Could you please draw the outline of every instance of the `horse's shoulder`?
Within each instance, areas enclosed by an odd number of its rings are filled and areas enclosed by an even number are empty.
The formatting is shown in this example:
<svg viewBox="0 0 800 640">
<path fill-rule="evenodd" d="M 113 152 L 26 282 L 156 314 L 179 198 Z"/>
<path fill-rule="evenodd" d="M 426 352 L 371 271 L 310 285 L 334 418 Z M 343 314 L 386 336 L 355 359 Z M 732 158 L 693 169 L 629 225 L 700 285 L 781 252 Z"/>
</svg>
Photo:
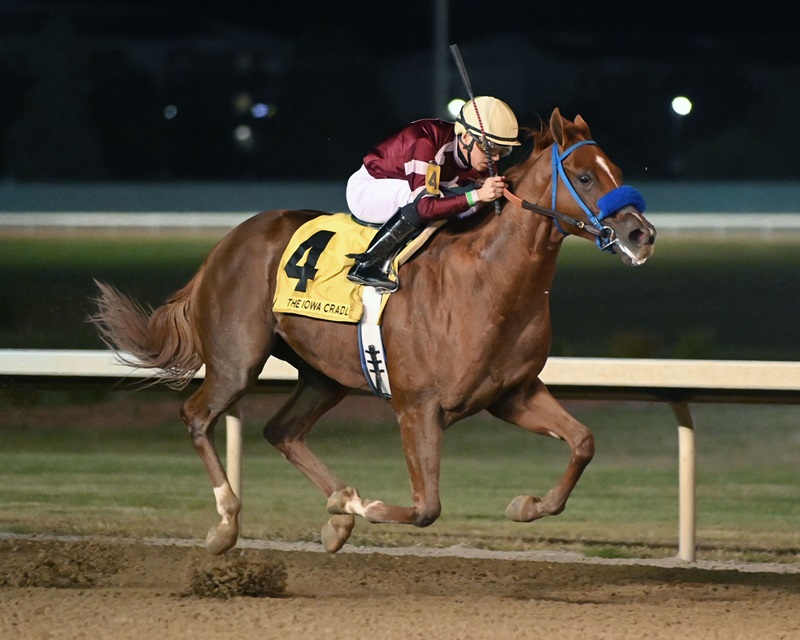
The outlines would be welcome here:
<svg viewBox="0 0 800 640">
<path fill-rule="evenodd" d="M 428 242 L 428 247 L 433 249 L 433 254 L 438 256 L 440 252 L 459 251 L 484 237 L 487 224 L 491 222 L 494 214 L 489 208 L 485 209 L 471 216 L 462 219 L 456 218 L 451 219 L 441 226 Z"/>
</svg>

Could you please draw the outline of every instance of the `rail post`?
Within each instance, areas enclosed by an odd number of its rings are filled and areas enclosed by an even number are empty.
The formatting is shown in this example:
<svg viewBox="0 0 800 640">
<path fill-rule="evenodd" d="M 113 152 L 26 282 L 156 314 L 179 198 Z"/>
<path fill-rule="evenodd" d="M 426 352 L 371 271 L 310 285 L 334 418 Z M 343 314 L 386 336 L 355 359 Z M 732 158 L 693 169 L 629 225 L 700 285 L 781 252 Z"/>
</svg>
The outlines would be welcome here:
<svg viewBox="0 0 800 640">
<path fill-rule="evenodd" d="M 694 422 L 688 402 L 672 402 L 670 406 L 678 422 L 679 478 L 679 558 L 688 562 L 694 562 L 696 558 L 696 499 L 695 476 L 696 463 Z"/>
<path fill-rule="evenodd" d="M 242 501 L 242 452 L 243 448 L 242 441 L 243 422 L 241 408 L 237 405 L 229 411 L 225 418 L 226 434 L 226 471 L 231 488 L 239 500 Z M 241 510 L 239 516 L 239 524 L 241 528 Z"/>
</svg>

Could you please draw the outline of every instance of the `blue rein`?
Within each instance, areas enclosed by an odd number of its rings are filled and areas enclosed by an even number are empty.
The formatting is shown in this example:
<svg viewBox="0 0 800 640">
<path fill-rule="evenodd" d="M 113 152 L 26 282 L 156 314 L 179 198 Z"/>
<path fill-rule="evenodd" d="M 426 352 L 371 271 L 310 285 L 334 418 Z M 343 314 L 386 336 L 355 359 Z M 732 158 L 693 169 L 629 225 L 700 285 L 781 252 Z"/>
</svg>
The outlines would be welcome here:
<svg viewBox="0 0 800 640">
<path fill-rule="evenodd" d="M 564 159 L 577 149 L 585 145 L 596 145 L 594 140 L 585 140 L 576 143 L 559 153 L 557 144 L 552 145 L 552 193 L 551 208 L 555 211 L 559 178 L 564 183 L 572 197 L 580 206 L 593 226 L 603 232 L 608 228 L 602 224 L 602 220 L 614 214 L 625 206 L 634 205 L 640 213 L 645 211 L 646 203 L 640 192 L 633 187 L 626 185 L 618 187 L 601 197 L 598 201 L 599 212 L 596 216 L 585 203 L 575 189 L 566 175 L 563 165 Z M 614 252 L 613 246 L 616 242 L 612 233 L 602 233 L 596 237 L 595 242 L 599 249 Z M 555 225 L 562 234 L 568 235 L 556 218 Z"/>
</svg>

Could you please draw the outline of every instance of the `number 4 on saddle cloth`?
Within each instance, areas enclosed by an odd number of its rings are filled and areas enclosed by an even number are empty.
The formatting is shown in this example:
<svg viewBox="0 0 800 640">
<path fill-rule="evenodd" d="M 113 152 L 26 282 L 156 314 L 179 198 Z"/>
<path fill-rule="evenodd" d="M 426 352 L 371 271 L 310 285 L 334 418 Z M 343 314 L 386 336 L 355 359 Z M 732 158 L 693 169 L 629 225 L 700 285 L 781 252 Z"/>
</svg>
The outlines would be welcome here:
<svg viewBox="0 0 800 640">
<path fill-rule="evenodd" d="M 355 222 L 350 214 L 339 213 L 330 215 L 322 215 L 304 224 L 295 232 L 282 255 L 273 302 L 273 311 L 301 315 L 324 320 L 358 324 L 362 367 L 374 394 L 387 399 L 391 397 L 380 330 L 381 315 L 389 294 L 378 293 L 373 287 L 366 287 L 352 283 L 345 277 L 355 261 L 346 255 L 364 252 L 378 229 Z M 402 250 L 394 262 L 395 269 L 418 250 L 440 225 L 434 223 Z"/>
</svg>

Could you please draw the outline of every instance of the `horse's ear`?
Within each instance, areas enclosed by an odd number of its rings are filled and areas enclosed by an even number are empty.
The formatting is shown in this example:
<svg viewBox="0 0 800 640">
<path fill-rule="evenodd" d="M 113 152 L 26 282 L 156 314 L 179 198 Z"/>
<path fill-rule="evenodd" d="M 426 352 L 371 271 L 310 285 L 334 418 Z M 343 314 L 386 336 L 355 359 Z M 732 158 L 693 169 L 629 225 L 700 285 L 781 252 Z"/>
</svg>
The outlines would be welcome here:
<svg viewBox="0 0 800 640">
<path fill-rule="evenodd" d="M 563 118 L 558 107 L 556 107 L 551 114 L 550 123 L 550 130 L 554 140 L 560 146 L 565 146 L 565 134 L 563 122 Z"/>
<path fill-rule="evenodd" d="M 591 139 L 591 133 L 588 125 L 579 113 L 575 118 L 574 123 L 578 129 L 587 139 Z"/>
</svg>

